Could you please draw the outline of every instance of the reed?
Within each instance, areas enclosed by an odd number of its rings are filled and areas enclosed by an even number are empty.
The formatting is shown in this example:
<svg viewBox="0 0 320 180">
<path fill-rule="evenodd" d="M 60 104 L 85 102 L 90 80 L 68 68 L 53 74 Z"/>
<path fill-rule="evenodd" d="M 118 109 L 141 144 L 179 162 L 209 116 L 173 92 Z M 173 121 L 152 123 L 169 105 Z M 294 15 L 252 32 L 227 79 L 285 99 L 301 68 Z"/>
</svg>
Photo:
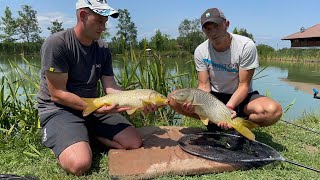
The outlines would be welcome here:
<svg viewBox="0 0 320 180">
<path fill-rule="evenodd" d="M 39 120 L 37 111 L 34 107 L 35 103 L 35 92 L 37 92 L 39 87 L 37 82 L 39 78 L 37 77 L 38 67 L 31 64 L 23 57 L 22 58 L 27 65 L 27 69 L 23 69 L 14 61 L 9 61 L 10 65 L 11 73 L 5 72 L 1 67 L 0 70 L 2 75 L 1 79 L 0 90 L 0 141 L 2 145 L 9 148 L 18 144 L 22 147 L 25 147 L 37 137 L 33 136 L 38 129 L 39 125 Z"/>
<path fill-rule="evenodd" d="M 39 120 L 38 113 L 35 107 L 36 103 L 36 94 L 39 89 L 39 83 L 40 81 L 38 73 L 41 68 L 31 63 L 22 56 L 24 67 L 20 67 L 16 61 L 9 61 L 11 73 L 8 73 L 4 70 L 0 68 L 2 76 L 1 78 L 0 93 L 0 135 L 2 139 L 6 136 L 10 137 L 14 136 L 20 132 L 35 132 L 39 126 Z M 132 49 L 122 57 L 122 62 L 123 66 L 115 77 L 119 84 L 124 90 L 137 89 L 153 89 L 166 96 L 173 90 L 177 88 L 182 88 L 195 86 L 196 79 L 195 70 L 190 74 L 177 74 L 179 70 L 178 64 L 171 73 L 167 68 L 160 55 L 153 52 L 147 52 L 150 54 L 137 58 L 136 57 L 135 53 Z M 171 125 L 176 124 L 175 118 L 176 116 L 175 112 L 168 107 L 162 107 L 157 112 L 145 115 L 141 114 L 128 118 L 138 127 L 150 125 Z M 104 95 L 101 84 L 99 82 L 99 95 Z M 185 64 L 194 69 L 191 62 Z"/>
<path fill-rule="evenodd" d="M 286 48 L 275 51 L 273 50 L 267 50 L 263 48 L 260 48 L 259 52 L 259 56 L 262 60 L 271 61 L 285 61 L 295 63 L 299 62 L 302 63 L 310 62 L 315 63 L 319 63 L 320 61 L 320 50 L 318 49 L 290 49 Z"/>
<path fill-rule="evenodd" d="M 190 75 L 186 73 L 184 74 L 177 74 L 179 70 L 178 64 L 173 72 L 169 72 L 161 56 L 151 51 L 143 57 L 137 59 L 135 54 L 132 49 L 130 52 L 130 57 L 124 56 L 122 57 L 122 61 L 123 66 L 120 70 L 119 74 L 115 76 L 117 81 L 122 88 L 126 90 L 135 89 L 152 89 L 166 96 L 175 89 L 179 88 L 183 88 L 187 87 L 194 86 L 195 78 L 197 76 Z M 168 107 L 163 107 L 153 114 L 147 114 L 149 115 L 142 114 L 138 116 L 129 117 L 134 125 L 138 127 L 149 125 L 171 125 L 176 124 L 175 117 L 175 112 Z"/>
</svg>

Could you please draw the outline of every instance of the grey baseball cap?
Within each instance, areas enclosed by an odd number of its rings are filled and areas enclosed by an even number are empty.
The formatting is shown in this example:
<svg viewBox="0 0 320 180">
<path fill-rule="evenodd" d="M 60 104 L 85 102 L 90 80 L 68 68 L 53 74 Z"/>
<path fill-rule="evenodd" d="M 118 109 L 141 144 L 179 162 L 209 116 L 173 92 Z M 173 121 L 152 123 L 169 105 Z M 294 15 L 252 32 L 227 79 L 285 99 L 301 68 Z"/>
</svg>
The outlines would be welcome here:
<svg viewBox="0 0 320 180">
<path fill-rule="evenodd" d="M 223 21 L 227 19 L 226 18 L 222 11 L 217 8 L 211 8 L 209 9 L 208 9 L 202 14 L 201 19 L 201 26 L 203 27 L 204 24 L 208 22 L 211 22 L 219 24 Z"/>
</svg>

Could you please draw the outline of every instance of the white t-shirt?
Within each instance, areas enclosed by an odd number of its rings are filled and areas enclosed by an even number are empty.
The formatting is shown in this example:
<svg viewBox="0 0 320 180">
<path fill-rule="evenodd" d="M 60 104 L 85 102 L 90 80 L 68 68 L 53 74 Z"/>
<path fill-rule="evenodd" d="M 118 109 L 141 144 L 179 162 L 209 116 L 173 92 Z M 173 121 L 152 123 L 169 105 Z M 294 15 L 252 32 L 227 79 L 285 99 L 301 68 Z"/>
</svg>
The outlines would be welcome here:
<svg viewBox="0 0 320 180">
<path fill-rule="evenodd" d="M 210 78 L 210 82 L 212 91 L 221 93 L 232 94 L 235 92 L 238 87 L 239 81 L 239 69 L 246 70 L 253 69 L 259 67 L 258 55 L 256 47 L 254 42 L 250 39 L 246 37 L 235 34 L 230 33 L 232 37 L 232 40 L 230 48 L 223 52 L 217 52 L 213 47 L 211 43 L 207 40 L 198 46 L 195 51 L 194 56 L 195 63 L 197 71 L 208 71 Z M 251 81 L 249 92 L 252 92 L 252 83 Z"/>
</svg>

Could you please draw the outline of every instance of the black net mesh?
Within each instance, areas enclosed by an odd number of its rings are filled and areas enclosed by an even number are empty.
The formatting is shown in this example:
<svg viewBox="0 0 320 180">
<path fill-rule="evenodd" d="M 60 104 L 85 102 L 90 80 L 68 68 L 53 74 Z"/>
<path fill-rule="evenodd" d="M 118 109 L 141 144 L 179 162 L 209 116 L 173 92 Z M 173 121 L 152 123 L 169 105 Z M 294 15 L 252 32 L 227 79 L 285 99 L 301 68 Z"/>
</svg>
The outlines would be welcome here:
<svg viewBox="0 0 320 180">
<path fill-rule="evenodd" d="M 218 132 L 211 132 L 209 133 L 204 133 L 187 135 L 183 137 L 179 140 L 179 145 L 183 150 L 187 152 L 204 158 L 222 162 L 262 162 L 269 163 L 273 161 L 280 160 L 284 160 L 274 149 L 267 145 L 256 141 L 251 141 L 242 136 L 229 134 Z"/>
<path fill-rule="evenodd" d="M 3 180 L 38 180 L 38 178 L 30 178 L 22 177 L 17 175 L 11 174 L 0 174 L 0 179 Z"/>
</svg>

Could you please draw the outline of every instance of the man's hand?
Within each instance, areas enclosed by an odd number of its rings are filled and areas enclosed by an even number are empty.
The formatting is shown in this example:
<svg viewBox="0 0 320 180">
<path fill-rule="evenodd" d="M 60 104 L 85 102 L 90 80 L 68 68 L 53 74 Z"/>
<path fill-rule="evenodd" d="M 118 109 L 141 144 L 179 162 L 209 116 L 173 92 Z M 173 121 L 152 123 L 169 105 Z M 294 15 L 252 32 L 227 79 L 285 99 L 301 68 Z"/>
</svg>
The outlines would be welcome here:
<svg viewBox="0 0 320 180">
<path fill-rule="evenodd" d="M 186 112 L 187 113 L 191 114 L 195 113 L 195 109 L 191 102 L 185 102 L 187 103 L 183 103 L 182 106 L 182 110 Z"/>
<path fill-rule="evenodd" d="M 155 104 L 151 103 L 152 104 L 149 104 L 143 108 L 143 111 L 145 114 L 150 113 L 157 111 L 157 110 L 159 107 L 163 107 L 167 105 L 163 105 L 159 106 Z"/>
<path fill-rule="evenodd" d="M 114 113 L 122 112 L 128 110 L 132 109 L 129 107 L 119 107 L 119 105 L 117 104 L 113 104 L 111 105 L 105 105 L 95 111 L 95 113 L 103 114 Z"/>
<path fill-rule="evenodd" d="M 145 106 L 144 105 L 143 111 L 145 114 L 150 113 L 157 111 L 158 107 L 157 105 L 150 103 L 152 104 L 149 104 Z"/>
<path fill-rule="evenodd" d="M 226 122 L 219 122 L 217 125 L 222 128 L 226 130 L 231 128 L 233 127 Z M 233 119 L 237 117 L 237 115 L 236 111 L 234 111 L 232 106 L 227 105 L 227 106 L 229 109 L 231 113 L 231 119 Z"/>
</svg>

